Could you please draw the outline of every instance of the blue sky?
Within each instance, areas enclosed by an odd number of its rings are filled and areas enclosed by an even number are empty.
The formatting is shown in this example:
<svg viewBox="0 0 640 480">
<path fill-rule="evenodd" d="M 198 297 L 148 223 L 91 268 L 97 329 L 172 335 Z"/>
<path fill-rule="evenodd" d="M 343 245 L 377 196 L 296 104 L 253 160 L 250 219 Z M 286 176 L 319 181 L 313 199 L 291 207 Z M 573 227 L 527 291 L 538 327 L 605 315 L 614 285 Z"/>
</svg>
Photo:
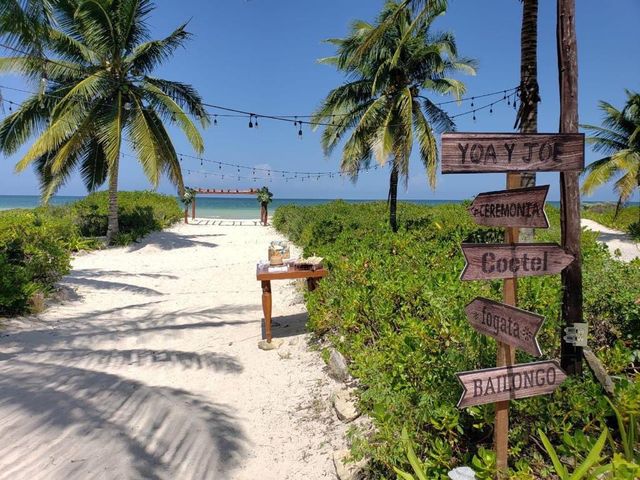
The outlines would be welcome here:
<svg viewBox="0 0 640 480">
<path fill-rule="evenodd" d="M 329 66 L 319 65 L 315 59 L 333 54 L 332 47 L 322 42 L 327 38 L 345 35 L 352 19 L 373 19 L 384 2 L 375 0 L 330 0 L 301 2 L 290 0 L 170 0 L 159 1 L 150 21 L 154 37 L 165 36 L 182 21 L 190 20 L 189 29 L 195 36 L 186 50 L 180 50 L 156 75 L 194 84 L 207 102 L 255 112 L 278 115 L 311 113 L 329 90 L 343 82 L 343 77 Z M 621 107 L 625 88 L 639 90 L 640 65 L 638 61 L 640 2 L 636 0 L 618 0 L 604 4 L 597 0 L 577 0 L 580 123 L 599 123 L 601 116 L 596 104 L 601 98 Z M 459 52 L 480 62 L 476 77 L 465 77 L 469 96 L 510 88 L 518 84 L 521 5 L 519 0 L 493 0 L 489 2 L 451 0 L 447 14 L 436 22 L 435 29 L 452 31 L 457 37 Z M 326 159 L 320 147 L 319 134 L 305 127 L 301 141 L 294 125 L 261 119 L 259 129 L 249 129 L 247 119 L 221 118 L 218 126 L 205 130 L 206 158 L 245 165 L 286 170 L 338 170 L 339 152 Z M 340 178 L 286 182 L 276 175 L 269 186 L 278 198 L 387 198 L 388 170 L 362 174 L 356 185 Z M 539 16 L 539 78 L 542 100 L 539 109 L 539 132 L 557 132 L 558 107 L 554 0 L 541 0 Z M 462 175 L 439 176 L 437 190 L 429 190 L 420 160 L 413 154 L 407 191 L 401 189 L 400 198 L 423 199 L 467 199 L 480 192 L 504 188 L 504 174 Z M 457 119 L 458 131 L 513 132 L 514 109 L 498 104 L 492 113 L 478 112 L 475 123 L 469 115 Z M 31 171 L 15 174 L 12 169 L 19 157 L 0 159 L 0 194 L 37 194 L 37 180 Z M 225 180 L 195 174 L 185 175 L 187 186 L 234 188 L 256 186 L 253 182 L 232 177 L 236 169 L 226 168 Z M 133 158 L 126 156 L 121 164 L 120 189 L 146 189 L 150 186 Z M 81 195 L 86 192 L 77 174 L 58 192 L 63 195 Z M 558 174 L 540 174 L 538 182 L 551 184 L 550 200 L 558 199 Z M 33 89 L 18 78 L 2 76 L 0 85 Z M 193 153 L 178 131 L 172 132 L 178 152 Z M 614 200 L 610 187 L 602 187 L 589 200 Z M 23 95 L 3 88 L 4 98 L 20 102 Z M 446 108 L 452 115 L 470 109 L 468 104 Z M 185 159 L 184 168 L 201 169 L 198 161 Z M 172 194 L 176 190 L 164 180 L 158 190 Z M 587 149 L 587 163 L 598 158 Z M 205 164 L 204 169 L 219 172 L 217 166 Z"/>
</svg>

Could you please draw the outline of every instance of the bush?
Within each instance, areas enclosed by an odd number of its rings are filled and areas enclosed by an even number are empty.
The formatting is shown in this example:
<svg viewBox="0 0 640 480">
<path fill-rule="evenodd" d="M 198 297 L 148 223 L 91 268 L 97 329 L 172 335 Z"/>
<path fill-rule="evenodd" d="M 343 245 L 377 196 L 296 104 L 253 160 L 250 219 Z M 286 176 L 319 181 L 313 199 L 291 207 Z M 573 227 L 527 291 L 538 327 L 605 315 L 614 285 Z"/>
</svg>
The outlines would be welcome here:
<svg viewBox="0 0 640 480">
<path fill-rule="evenodd" d="M 68 239 L 77 236 L 75 225 L 68 219 L 45 215 L 39 210 L 33 211 L 10 211 L 0 213 L 0 315 L 20 313 L 29 310 L 30 300 L 38 293 L 45 294 L 49 292 L 55 282 L 68 272 L 70 267 L 70 252 Z"/>
<path fill-rule="evenodd" d="M 150 192 L 118 192 L 118 207 L 120 234 L 124 240 L 117 243 L 128 243 L 153 231 L 160 230 L 169 226 L 182 218 L 183 214 L 176 197 Z M 82 235 L 88 237 L 97 237 L 106 235 L 108 219 L 108 192 L 95 192 L 70 206 Z"/>
<path fill-rule="evenodd" d="M 461 463 L 469 465 L 481 446 L 490 447 L 493 421 L 491 404 L 459 410 L 455 407 L 461 391 L 454 373 L 496 365 L 496 342 L 473 331 L 464 314 L 464 306 L 478 295 L 500 300 L 501 282 L 462 282 L 458 279 L 464 263 L 459 244 L 464 241 L 483 242 L 502 241 L 502 230 L 476 227 L 462 204 L 450 204 L 432 207 L 401 203 L 399 207 L 400 231 L 392 235 L 387 223 L 387 212 L 385 203 L 350 204 L 334 202 L 312 207 L 279 206 L 274 216 L 274 226 L 305 249 L 305 253 L 324 256 L 331 275 L 306 297 L 310 329 L 318 335 L 327 335 L 350 361 L 352 373 L 360 380 L 360 406 L 373 417 L 377 430 L 370 438 L 354 434 L 354 454 L 372 456 L 379 476 L 393 476 L 393 467 L 408 468 L 400 434 L 405 426 L 427 466 L 427 478 L 441 478 L 446 469 Z M 634 301 L 640 297 L 640 265 L 614 261 L 591 233 L 583 234 L 585 315 L 598 335 L 590 339 L 595 351 L 606 351 L 616 341 L 623 341 L 627 350 L 637 342 L 640 306 Z M 538 473 L 548 467 L 532 441 L 539 428 L 555 439 L 564 432 L 583 428 L 588 436 L 610 412 L 598 386 L 586 372 L 583 377 L 566 382 L 554 395 L 514 401 L 510 445 L 513 457 L 521 457 Z M 552 358 L 559 355 L 560 277 L 556 276 L 522 278 L 519 284 L 519 307 L 546 315 L 546 320 L 538 337 L 544 354 Z M 537 241 L 559 241 L 559 211 L 547 208 L 551 227 L 537 234 Z M 523 352 L 518 352 L 519 363 L 536 360 Z"/>
</svg>

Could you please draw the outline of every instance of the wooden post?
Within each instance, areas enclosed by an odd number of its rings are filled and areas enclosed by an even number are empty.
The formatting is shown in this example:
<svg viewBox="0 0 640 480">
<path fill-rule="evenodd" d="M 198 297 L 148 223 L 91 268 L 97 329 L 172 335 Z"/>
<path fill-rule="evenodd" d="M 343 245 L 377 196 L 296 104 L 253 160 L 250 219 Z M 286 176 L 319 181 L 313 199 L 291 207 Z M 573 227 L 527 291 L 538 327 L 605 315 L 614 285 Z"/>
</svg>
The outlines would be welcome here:
<svg viewBox="0 0 640 480">
<path fill-rule="evenodd" d="M 184 214 L 184 223 L 187 224 L 188 224 L 188 205 L 185 205 Z"/>
<path fill-rule="evenodd" d="M 575 260 L 562 273 L 561 278 L 563 290 L 562 313 L 562 328 L 583 321 L 582 301 L 583 303 L 581 257 L 580 246 L 581 242 L 579 172 L 575 171 L 560 172 L 560 186 L 562 245 L 567 252 L 575 256 Z M 560 99 L 560 111 L 559 132 L 564 133 L 578 133 L 578 79 L 577 48 L 575 26 L 575 0 L 557 0 L 557 41 Z M 563 339 L 565 330 L 561 334 L 561 367 L 570 375 L 579 375 L 582 371 L 582 348 L 568 343 Z"/>
<path fill-rule="evenodd" d="M 495 418 L 494 441 L 498 471 L 498 478 L 505 477 L 508 466 L 508 441 L 509 419 L 509 401 L 503 401 L 495 403 Z M 501 367 L 515 364 L 515 349 L 506 343 L 498 342 L 497 349 L 497 361 L 496 366 Z M 503 300 L 505 304 L 517 306 L 517 278 L 504 279 L 503 290 Z M 519 229 L 514 227 L 509 227 L 505 229 L 505 243 L 512 244 L 517 243 L 519 239 Z M 507 173 L 507 189 L 512 189 L 519 188 L 521 181 L 520 174 L 511 173 Z"/>
<path fill-rule="evenodd" d="M 192 220 L 195 220 L 196 216 L 196 200 L 195 195 L 192 202 Z"/>
</svg>

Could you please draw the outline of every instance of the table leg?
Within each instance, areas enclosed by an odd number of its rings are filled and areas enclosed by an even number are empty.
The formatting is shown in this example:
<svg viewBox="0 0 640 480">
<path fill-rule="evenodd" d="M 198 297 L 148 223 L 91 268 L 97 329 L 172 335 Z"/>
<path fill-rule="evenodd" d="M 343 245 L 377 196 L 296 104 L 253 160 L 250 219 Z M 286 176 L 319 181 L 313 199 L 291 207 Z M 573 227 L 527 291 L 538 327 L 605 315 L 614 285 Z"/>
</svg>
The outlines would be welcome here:
<svg viewBox="0 0 640 480">
<path fill-rule="evenodd" d="M 272 302 L 271 289 L 271 282 L 268 280 L 264 280 L 261 282 L 262 286 L 262 305 L 264 317 L 266 338 L 268 343 L 271 343 L 272 338 L 271 327 Z"/>
<path fill-rule="evenodd" d="M 307 286 L 309 291 L 314 291 L 317 286 L 317 278 L 313 278 L 309 277 L 311 278 L 307 278 Z"/>
</svg>

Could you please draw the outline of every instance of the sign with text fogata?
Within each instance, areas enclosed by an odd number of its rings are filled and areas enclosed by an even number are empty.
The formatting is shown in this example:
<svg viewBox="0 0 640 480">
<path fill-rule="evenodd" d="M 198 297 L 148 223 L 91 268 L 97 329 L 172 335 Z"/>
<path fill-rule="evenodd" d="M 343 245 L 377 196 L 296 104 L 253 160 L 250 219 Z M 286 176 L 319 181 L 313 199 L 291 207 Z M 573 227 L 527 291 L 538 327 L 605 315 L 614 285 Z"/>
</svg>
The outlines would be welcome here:
<svg viewBox="0 0 640 480">
<path fill-rule="evenodd" d="M 468 320 L 475 330 L 481 333 L 492 337 L 501 342 L 511 345 L 537 357 L 542 355 L 536 336 L 544 320 L 543 316 L 482 297 L 477 297 L 464 308 Z"/>
<path fill-rule="evenodd" d="M 464 269 L 461 275 L 461 280 L 486 280 L 557 274 L 565 268 L 574 260 L 574 256 L 567 253 L 558 245 L 554 243 L 488 244 L 462 243 L 462 249 L 466 262 Z"/>
<path fill-rule="evenodd" d="M 581 171 L 584 167 L 584 134 L 521 134 L 499 133 L 456 133 L 442 134 L 442 156 L 441 161 L 442 173 L 468 173 L 554 171 Z"/>
<path fill-rule="evenodd" d="M 485 226 L 504 227 L 548 228 L 549 224 L 544 210 L 545 202 L 549 187 L 548 185 L 533 187 L 481 193 L 474 200 L 468 210 L 476 224 Z"/>
<path fill-rule="evenodd" d="M 464 407 L 524 398 L 551 393 L 566 379 L 566 375 L 555 361 L 542 361 L 530 363 L 458 373 L 456 375 L 463 388 L 463 392 L 457 406 Z"/>
</svg>

